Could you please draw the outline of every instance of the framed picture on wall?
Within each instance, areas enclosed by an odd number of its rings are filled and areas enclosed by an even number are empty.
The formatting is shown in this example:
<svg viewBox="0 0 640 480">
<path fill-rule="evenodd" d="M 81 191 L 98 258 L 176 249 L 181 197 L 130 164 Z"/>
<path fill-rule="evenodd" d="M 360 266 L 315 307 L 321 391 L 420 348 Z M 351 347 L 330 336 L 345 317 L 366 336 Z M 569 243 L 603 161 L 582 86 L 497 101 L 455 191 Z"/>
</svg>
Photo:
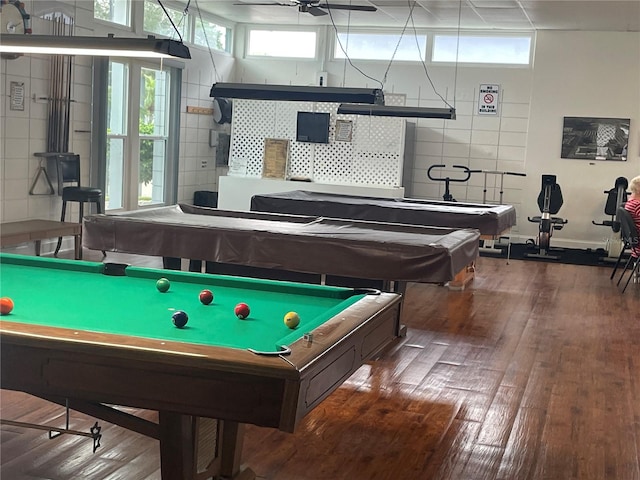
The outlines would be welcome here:
<svg viewBox="0 0 640 480">
<path fill-rule="evenodd" d="M 262 178 L 281 179 L 285 179 L 289 155 L 289 139 L 279 139 L 265 138 L 264 141 L 263 167 Z"/>
<path fill-rule="evenodd" d="M 630 119 L 579 117 L 564 117 L 561 158 L 591 160 L 626 161 L 630 127 Z"/>
</svg>

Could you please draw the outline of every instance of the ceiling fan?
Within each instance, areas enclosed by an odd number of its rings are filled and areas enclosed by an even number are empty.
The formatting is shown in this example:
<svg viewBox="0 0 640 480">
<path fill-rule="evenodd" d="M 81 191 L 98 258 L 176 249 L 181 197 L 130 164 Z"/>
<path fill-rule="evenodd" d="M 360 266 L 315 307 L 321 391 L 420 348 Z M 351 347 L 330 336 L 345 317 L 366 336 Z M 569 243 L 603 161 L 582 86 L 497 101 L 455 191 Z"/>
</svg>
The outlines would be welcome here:
<svg viewBox="0 0 640 480">
<path fill-rule="evenodd" d="M 377 11 L 377 8 L 371 5 L 354 5 L 325 3 L 320 3 L 320 0 L 292 0 L 289 2 L 280 2 L 276 1 L 270 2 L 238 2 L 233 5 L 258 6 L 274 6 L 297 7 L 299 12 L 308 13 L 314 16 L 323 16 L 328 14 L 327 10 L 345 10 L 358 11 L 373 12 Z"/>
</svg>

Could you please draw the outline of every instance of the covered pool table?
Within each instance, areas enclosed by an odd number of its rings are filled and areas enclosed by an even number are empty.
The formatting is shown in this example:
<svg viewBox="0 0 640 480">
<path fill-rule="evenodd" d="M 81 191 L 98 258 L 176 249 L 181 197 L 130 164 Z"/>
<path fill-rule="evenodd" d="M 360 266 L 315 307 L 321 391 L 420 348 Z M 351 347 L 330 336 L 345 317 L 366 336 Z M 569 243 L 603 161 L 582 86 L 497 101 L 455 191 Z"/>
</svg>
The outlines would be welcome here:
<svg viewBox="0 0 640 480">
<path fill-rule="evenodd" d="M 365 290 L 141 268 L 112 264 L 0 254 L 0 296 L 11 297 L 16 305 L 10 314 L 0 317 L 0 382 L 3 389 L 22 391 L 69 406 L 74 409 L 159 439 L 163 480 L 197 479 L 220 475 L 226 478 L 253 479 L 251 469 L 241 469 L 242 424 L 247 423 L 293 432 L 297 423 L 365 362 L 386 347 L 398 335 L 401 295 Z M 159 423 L 150 422 L 112 408 L 111 404 L 159 411 Z M 190 319 L 184 328 L 175 328 L 171 315 L 177 310 L 186 311 Z M 282 320 L 289 310 L 299 312 L 301 324 L 292 330 Z M 237 319 L 233 308 L 239 301 L 249 304 L 251 311 L 248 319 Z M 206 306 L 199 301 L 199 292 L 204 288 L 214 291 L 214 302 Z M 164 276 L 170 280 L 171 287 L 165 294 L 156 289 L 156 280 Z M 209 419 L 218 419 L 218 428 L 211 431 Z"/>
<path fill-rule="evenodd" d="M 507 233 L 516 223 L 516 212 L 514 207 L 510 205 L 483 204 L 404 198 L 379 198 L 296 190 L 279 193 L 253 195 L 251 202 L 251 211 L 287 214 L 305 215 L 418 225 L 478 229 L 483 236 L 497 236 Z"/>
<path fill-rule="evenodd" d="M 397 282 L 445 283 L 452 280 L 478 257 L 478 230 L 433 227 L 254 212 L 235 212 L 188 205 L 176 205 L 110 215 L 93 215 L 85 217 L 83 227 L 83 245 L 90 249 L 147 255 L 203 260 L 213 263 L 215 267 L 249 267 L 250 271 L 263 270 L 253 276 L 265 274 L 264 270 L 303 273 L 310 283 L 323 275 L 328 275 Z M 213 273 L 232 273 L 228 270 L 207 270 Z"/>
</svg>

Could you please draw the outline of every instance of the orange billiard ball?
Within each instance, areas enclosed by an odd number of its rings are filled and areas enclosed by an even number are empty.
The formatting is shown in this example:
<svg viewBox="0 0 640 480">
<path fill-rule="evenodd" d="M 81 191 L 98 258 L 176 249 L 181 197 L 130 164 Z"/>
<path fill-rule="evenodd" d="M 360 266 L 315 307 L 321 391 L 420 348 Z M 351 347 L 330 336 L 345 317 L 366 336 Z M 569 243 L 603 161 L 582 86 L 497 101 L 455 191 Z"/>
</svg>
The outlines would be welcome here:
<svg viewBox="0 0 640 480">
<path fill-rule="evenodd" d="M 7 297 L 4 297 L 0 298 L 0 314 L 3 315 L 7 315 L 12 311 L 14 307 L 14 303 L 11 298 Z"/>
<path fill-rule="evenodd" d="M 250 313 L 250 309 L 248 305 L 245 303 L 238 303 L 235 307 L 234 312 L 236 316 L 240 319 L 244 319 L 248 317 Z"/>
</svg>

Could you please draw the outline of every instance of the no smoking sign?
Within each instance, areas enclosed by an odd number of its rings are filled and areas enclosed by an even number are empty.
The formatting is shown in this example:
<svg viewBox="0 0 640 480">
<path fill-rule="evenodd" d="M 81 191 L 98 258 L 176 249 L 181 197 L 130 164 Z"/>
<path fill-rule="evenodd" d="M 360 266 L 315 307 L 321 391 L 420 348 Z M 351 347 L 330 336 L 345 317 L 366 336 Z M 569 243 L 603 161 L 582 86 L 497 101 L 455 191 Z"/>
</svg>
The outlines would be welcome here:
<svg viewBox="0 0 640 480">
<path fill-rule="evenodd" d="M 478 108 L 478 114 L 483 115 L 498 115 L 499 96 L 500 86 L 495 84 L 481 84 L 480 86 Z"/>
</svg>

